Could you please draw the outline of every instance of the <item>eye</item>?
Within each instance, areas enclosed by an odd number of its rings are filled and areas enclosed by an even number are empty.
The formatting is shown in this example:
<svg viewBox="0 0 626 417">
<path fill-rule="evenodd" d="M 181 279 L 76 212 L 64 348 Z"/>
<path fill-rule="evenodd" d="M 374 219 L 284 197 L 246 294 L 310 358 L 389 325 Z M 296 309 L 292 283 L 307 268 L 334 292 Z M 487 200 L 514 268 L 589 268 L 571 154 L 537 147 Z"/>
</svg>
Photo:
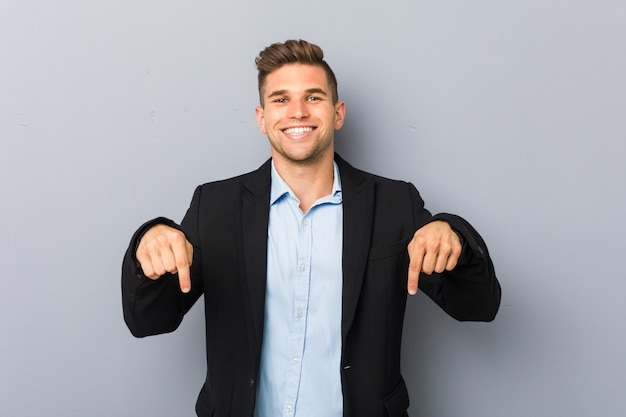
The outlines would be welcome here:
<svg viewBox="0 0 626 417">
<path fill-rule="evenodd" d="M 287 103 L 287 99 L 285 98 L 278 98 L 272 101 L 275 103 L 282 104 Z"/>
<path fill-rule="evenodd" d="M 307 98 L 307 102 L 308 101 L 312 102 L 319 101 L 322 99 L 319 97 L 315 96 L 311 96 Z"/>
</svg>

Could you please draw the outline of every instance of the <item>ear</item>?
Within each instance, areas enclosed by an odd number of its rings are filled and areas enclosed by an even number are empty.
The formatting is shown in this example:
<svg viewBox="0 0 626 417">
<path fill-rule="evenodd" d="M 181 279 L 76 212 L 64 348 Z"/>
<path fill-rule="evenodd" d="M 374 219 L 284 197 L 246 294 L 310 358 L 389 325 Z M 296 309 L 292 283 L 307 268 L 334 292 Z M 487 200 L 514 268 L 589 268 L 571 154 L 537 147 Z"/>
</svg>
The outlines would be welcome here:
<svg viewBox="0 0 626 417">
<path fill-rule="evenodd" d="M 262 133 L 267 134 L 266 127 L 265 129 L 264 111 L 263 107 L 259 106 L 256 106 L 255 110 L 257 122 L 257 124 L 259 128 Z"/>
<path fill-rule="evenodd" d="M 345 102 L 341 101 L 340 101 L 335 104 L 335 119 L 334 126 L 335 130 L 340 130 L 343 125 L 345 118 L 345 114 L 346 110 L 345 106 Z"/>
</svg>

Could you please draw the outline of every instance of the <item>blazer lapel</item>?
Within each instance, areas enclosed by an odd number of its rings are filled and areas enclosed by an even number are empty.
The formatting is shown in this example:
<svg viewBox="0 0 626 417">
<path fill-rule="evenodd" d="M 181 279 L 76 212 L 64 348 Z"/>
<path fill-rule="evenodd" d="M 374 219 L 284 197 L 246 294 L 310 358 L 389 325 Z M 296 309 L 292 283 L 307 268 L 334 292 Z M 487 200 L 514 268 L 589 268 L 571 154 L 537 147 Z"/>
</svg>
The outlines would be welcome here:
<svg viewBox="0 0 626 417">
<path fill-rule="evenodd" d="M 374 202 L 374 184 L 372 179 L 355 169 L 337 155 L 334 156 L 339 168 L 341 178 L 343 197 L 343 283 L 342 306 L 342 339 L 344 343 L 347 333 L 353 322 L 364 277 L 370 244 Z"/>
<path fill-rule="evenodd" d="M 244 306 L 248 314 L 248 321 L 252 324 L 249 328 L 251 339 L 256 343 L 253 351 L 260 354 L 263 330 L 267 264 L 267 240 L 269 212 L 270 184 L 270 162 L 268 161 L 256 171 L 243 179 L 242 206 L 243 251 L 244 257 L 245 271 L 242 284 L 244 300 L 248 300 L 248 305 Z"/>
</svg>

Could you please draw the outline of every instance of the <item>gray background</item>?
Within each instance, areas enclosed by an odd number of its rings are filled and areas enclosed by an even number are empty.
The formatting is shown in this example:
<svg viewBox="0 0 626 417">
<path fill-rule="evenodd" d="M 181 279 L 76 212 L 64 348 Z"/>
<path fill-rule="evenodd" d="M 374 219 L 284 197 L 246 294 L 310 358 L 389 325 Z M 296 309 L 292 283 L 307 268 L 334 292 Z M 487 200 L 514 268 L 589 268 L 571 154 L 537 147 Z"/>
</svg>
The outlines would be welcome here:
<svg viewBox="0 0 626 417">
<path fill-rule="evenodd" d="M 348 122 L 336 138 L 339 151 L 358 168 L 414 182 L 431 210 L 460 213 L 479 229 L 489 245 L 504 292 L 500 314 L 492 324 L 454 322 L 421 294 L 409 301 L 404 348 L 405 373 L 412 399 L 410 415 L 426 417 L 577 416 L 622 416 L 626 414 L 626 347 L 623 258 L 625 249 L 626 5 L 623 1 L 541 0 L 498 1 L 440 0 L 374 2 L 365 0 L 273 1 L 155 1 L 3 0 L 0 5 L 0 264 L 3 272 L 0 296 L 0 416 L 190 416 L 204 375 L 202 310 L 197 304 L 176 333 L 141 340 L 132 338 L 122 320 L 119 284 L 120 262 L 130 236 L 143 221 L 161 214 L 180 221 L 197 184 L 254 169 L 270 155 L 266 138 L 257 131 L 253 109 L 257 102 L 254 57 L 267 43 L 300 37 L 321 44 L 340 81 L 340 95 L 347 102 Z"/>
</svg>

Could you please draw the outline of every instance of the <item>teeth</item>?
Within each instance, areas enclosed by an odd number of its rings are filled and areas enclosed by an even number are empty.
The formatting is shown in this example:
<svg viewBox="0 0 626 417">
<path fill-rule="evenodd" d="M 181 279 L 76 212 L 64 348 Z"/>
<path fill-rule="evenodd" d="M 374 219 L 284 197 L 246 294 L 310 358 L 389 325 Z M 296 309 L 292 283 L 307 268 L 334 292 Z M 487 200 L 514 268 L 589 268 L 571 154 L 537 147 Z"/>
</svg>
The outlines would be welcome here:
<svg viewBox="0 0 626 417">
<path fill-rule="evenodd" d="M 310 132 L 314 129 L 311 127 L 297 127 L 295 128 L 289 128 L 284 130 L 285 133 L 291 135 L 299 135 Z"/>
</svg>

